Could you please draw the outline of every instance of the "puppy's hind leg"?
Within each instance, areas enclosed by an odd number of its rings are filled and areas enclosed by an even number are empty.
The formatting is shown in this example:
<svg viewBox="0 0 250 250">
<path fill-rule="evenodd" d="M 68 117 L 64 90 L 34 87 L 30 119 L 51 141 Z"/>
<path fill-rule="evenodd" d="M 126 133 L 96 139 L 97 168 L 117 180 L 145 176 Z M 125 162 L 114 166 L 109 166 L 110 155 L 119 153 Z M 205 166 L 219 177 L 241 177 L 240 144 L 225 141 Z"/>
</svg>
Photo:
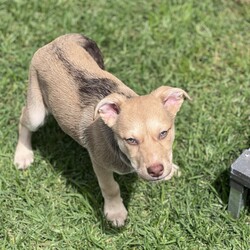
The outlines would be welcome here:
<svg viewBox="0 0 250 250">
<path fill-rule="evenodd" d="M 34 158 L 32 149 L 31 140 L 32 132 L 37 130 L 44 122 L 46 114 L 46 109 L 43 100 L 37 76 L 36 70 L 31 66 L 30 68 L 29 85 L 28 89 L 26 106 L 22 109 L 22 113 L 20 118 L 19 127 L 19 136 L 14 158 L 14 163 L 18 169 L 25 169 L 33 162 Z"/>
</svg>

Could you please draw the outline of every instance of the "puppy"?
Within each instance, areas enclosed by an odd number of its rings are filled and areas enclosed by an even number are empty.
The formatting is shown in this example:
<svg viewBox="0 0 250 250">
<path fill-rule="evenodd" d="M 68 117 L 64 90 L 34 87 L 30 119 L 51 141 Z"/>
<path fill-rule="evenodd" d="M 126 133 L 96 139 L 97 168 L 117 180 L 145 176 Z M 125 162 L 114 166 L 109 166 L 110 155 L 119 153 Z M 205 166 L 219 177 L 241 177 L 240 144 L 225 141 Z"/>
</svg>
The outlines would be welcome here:
<svg viewBox="0 0 250 250">
<path fill-rule="evenodd" d="M 172 161 L 172 146 L 174 139 L 174 123 L 175 117 L 183 102 L 184 97 L 189 98 L 188 94 L 182 89 L 163 86 L 144 96 L 139 96 L 112 74 L 104 70 L 104 65 L 101 53 L 95 42 L 84 36 L 77 34 L 67 34 L 56 39 L 38 50 L 34 55 L 31 62 L 29 72 L 29 83 L 26 104 L 22 111 L 19 126 L 19 137 L 14 158 L 14 162 L 18 169 L 25 169 L 32 163 L 34 158 L 31 143 L 31 134 L 43 125 L 47 113 L 52 114 L 63 131 L 88 150 L 93 166 L 104 200 L 104 215 L 116 226 L 123 226 L 127 216 L 127 212 L 122 200 L 119 187 L 113 176 L 113 172 L 121 174 L 136 172 L 139 176 L 148 181 L 169 180 L 178 168 Z"/>
</svg>

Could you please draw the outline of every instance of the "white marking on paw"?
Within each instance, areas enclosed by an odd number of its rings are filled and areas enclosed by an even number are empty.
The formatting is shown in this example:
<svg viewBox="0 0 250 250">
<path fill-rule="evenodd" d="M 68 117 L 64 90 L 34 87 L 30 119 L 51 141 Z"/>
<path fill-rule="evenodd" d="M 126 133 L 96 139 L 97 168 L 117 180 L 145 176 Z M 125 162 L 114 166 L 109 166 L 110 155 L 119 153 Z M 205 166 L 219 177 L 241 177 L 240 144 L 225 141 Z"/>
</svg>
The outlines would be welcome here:
<svg viewBox="0 0 250 250">
<path fill-rule="evenodd" d="M 22 145 L 18 145 L 15 154 L 14 159 L 14 163 L 18 169 L 23 170 L 27 169 L 31 164 L 34 160 L 34 155 L 32 150 L 28 149 L 24 146 Z"/>
<path fill-rule="evenodd" d="M 180 166 L 178 166 L 174 164 L 173 165 L 174 171 L 174 175 L 178 177 L 182 176 L 181 175 L 181 171 L 179 167 Z"/>
<path fill-rule="evenodd" d="M 111 223 L 112 221 L 113 226 L 117 227 L 121 227 L 124 226 L 126 218 L 128 213 L 125 207 L 122 202 L 118 204 L 111 203 L 107 205 L 107 203 L 104 207 L 104 212 L 106 216 L 107 220 L 109 220 Z"/>
</svg>

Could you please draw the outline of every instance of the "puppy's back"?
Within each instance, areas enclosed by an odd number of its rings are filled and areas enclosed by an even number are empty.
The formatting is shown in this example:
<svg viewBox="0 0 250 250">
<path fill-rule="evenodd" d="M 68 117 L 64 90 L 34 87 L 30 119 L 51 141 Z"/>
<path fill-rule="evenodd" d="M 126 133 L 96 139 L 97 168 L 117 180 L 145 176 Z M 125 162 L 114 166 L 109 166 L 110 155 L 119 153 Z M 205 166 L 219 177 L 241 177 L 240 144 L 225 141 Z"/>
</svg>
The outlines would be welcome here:
<svg viewBox="0 0 250 250">
<path fill-rule="evenodd" d="M 104 65 L 101 53 L 95 42 L 88 38 L 78 34 L 68 34 L 58 38 L 38 50 L 34 55 L 31 62 L 30 71 L 30 75 L 33 79 L 30 78 L 30 86 L 35 78 L 39 84 L 45 105 L 47 109 L 55 118 L 62 129 L 76 140 L 80 135 L 75 131 L 79 131 L 79 123 L 82 130 L 89 126 L 93 121 L 95 107 L 99 101 L 108 95 L 114 93 L 119 93 L 128 97 L 137 95 L 113 75 L 104 70 Z"/>
<path fill-rule="evenodd" d="M 91 77 L 91 75 L 102 75 L 104 67 L 103 59 L 100 51 L 95 42 L 88 38 L 78 34 L 68 34 L 59 37 L 48 44 L 37 50 L 32 59 L 30 67 L 29 89 L 33 87 L 35 82 L 38 82 L 43 98 L 44 103 L 49 113 L 52 113 L 62 129 L 68 134 L 75 138 L 79 136 L 78 133 L 80 120 L 84 112 L 87 107 L 83 107 L 83 100 L 79 90 L 86 80 L 85 77 Z"/>
</svg>

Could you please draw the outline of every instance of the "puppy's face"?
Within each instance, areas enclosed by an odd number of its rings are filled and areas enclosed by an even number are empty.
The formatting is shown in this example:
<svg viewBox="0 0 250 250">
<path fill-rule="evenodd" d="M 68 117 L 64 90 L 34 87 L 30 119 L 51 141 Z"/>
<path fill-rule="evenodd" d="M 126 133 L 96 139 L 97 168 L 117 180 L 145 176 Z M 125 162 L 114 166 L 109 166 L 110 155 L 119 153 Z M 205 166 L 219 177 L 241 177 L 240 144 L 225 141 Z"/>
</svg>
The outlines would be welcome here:
<svg viewBox="0 0 250 250">
<path fill-rule="evenodd" d="M 132 166 L 138 174 L 143 179 L 152 181 L 156 180 L 169 179 L 172 177 L 174 170 L 172 162 L 172 146 L 174 139 L 174 124 L 175 116 L 179 109 L 183 101 L 183 97 L 188 95 L 183 90 L 169 87 L 161 87 L 148 95 L 135 97 L 130 99 L 126 99 L 122 96 L 117 94 L 113 94 L 107 97 L 100 102 L 97 107 L 97 111 L 105 122 L 113 131 L 120 149 L 127 157 L 130 161 Z"/>
</svg>

